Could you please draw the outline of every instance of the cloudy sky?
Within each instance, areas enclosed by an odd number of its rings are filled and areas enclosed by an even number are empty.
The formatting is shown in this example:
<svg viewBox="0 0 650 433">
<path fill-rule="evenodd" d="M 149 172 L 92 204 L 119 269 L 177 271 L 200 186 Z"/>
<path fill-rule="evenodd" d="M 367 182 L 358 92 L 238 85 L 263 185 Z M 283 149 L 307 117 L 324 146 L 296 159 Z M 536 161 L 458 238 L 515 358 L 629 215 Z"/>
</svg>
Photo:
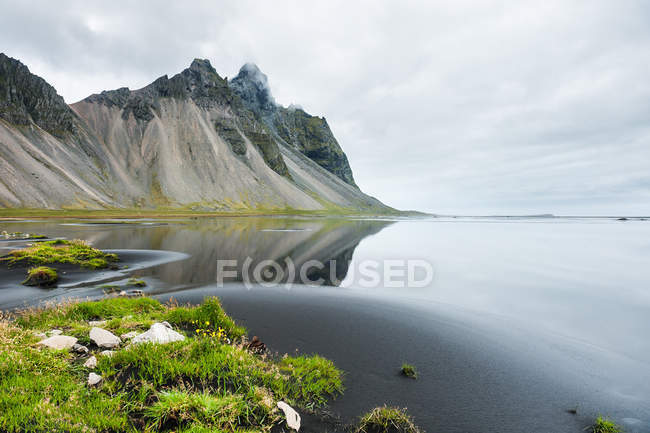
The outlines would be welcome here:
<svg viewBox="0 0 650 433">
<path fill-rule="evenodd" d="M 442 213 L 477 214 L 650 214 L 650 2 L 641 1 L 458 1 L 252 1 L 132 2 L 0 0 L 0 51 L 19 59 L 54 86 L 69 104 L 100 90 L 122 87 L 140 88 L 162 74 L 172 75 L 187 67 L 194 57 L 208 58 L 222 76 L 234 76 L 243 62 L 255 62 L 267 74 L 276 100 L 282 104 L 299 103 L 310 113 L 325 116 L 349 158 L 358 184 L 367 192 L 396 207 Z"/>
</svg>

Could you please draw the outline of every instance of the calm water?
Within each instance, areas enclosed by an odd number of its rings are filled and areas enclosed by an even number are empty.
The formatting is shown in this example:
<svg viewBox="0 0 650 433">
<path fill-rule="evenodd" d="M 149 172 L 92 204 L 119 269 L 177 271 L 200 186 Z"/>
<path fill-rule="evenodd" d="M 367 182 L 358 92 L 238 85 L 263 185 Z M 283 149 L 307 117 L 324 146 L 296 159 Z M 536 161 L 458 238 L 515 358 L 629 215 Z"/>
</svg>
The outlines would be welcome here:
<svg viewBox="0 0 650 433">
<path fill-rule="evenodd" d="M 0 230 L 19 231 L 90 240 L 97 248 L 160 250 L 186 253 L 167 258 L 174 261 L 130 272 L 147 280 L 149 294 L 197 303 L 206 295 L 221 295 L 228 310 L 275 349 L 317 351 L 331 357 L 347 371 L 348 392 L 333 407 L 347 420 L 371 405 L 386 402 L 407 407 L 427 431 L 579 431 L 599 412 L 613 417 L 629 431 L 650 431 L 650 250 L 650 222 L 603 219 L 538 219 L 460 218 L 409 220 L 277 218 L 231 218 L 132 222 L 128 224 L 101 224 L 85 221 L 0 222 Z M 337 262 L 309 276 L 322 277 L 329 286 L 245 287 L 240 276 L 226 278 L 225 286 L 216 284 L 219 260 L 236 260 L 238 272 L 249 257 L 251 269 L 265 259 L 300 266 L 312 260 Z M 425 287 L 387 287 L 382 277 L 373 287 L 361 287 L 360 269 L 364 263 L 407 259 L 422 260 L 431 265 L 434 279 Z M 93 286 L 47 292 L 0 284 L 0 309 L 65 296 L 92 296 L 100 293 Z M 422 371 L 419 381 L 405 382 L 392 371 L 407 359 Z M 565 410 L 578 406 L 578 416 L 568 415 Z"/>
</svg>

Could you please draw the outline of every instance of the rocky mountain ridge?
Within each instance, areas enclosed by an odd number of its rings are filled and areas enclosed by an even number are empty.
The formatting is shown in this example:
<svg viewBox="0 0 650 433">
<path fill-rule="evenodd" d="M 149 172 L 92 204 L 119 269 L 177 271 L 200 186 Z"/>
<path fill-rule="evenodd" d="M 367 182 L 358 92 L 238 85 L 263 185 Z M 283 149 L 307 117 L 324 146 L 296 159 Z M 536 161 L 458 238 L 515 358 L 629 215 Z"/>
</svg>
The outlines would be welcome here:
<svg viewBox="0 0 650 433">
<path fill-rule="evenodd" d="M 393 210 L 377 200 L 362 193 L 356 185 L 347 159 L 324 118 L 312 116 L 300 109 L 282 107 L 272 98 L 266 76 L 254 65 L 246 64 L 231 82 L 219 76 L 208 60 L 195 59 L 188 68 L 170 78 L 164 75 L 141 89 L 120 88 L 95 94 L 68 106 L 52 87 L 18 61 L 0 53 L 0 206 L 46 208 L 185 208 L 205 210 L 250 210 L 283 209 L 324 210 L 344 209 L 382 213 Z"/>
</svg>

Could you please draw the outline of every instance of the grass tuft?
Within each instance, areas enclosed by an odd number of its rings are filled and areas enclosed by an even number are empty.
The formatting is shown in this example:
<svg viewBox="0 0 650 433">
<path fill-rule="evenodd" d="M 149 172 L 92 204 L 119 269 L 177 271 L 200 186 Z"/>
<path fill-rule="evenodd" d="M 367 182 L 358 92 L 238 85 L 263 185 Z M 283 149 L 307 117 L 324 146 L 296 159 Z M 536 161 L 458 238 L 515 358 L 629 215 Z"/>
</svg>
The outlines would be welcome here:
<svg viewBox="0 0 650 433">
<path fill-rule="evenodd" d="M 416 379 L 417 377 L 417 372 L 414 366 L 410 364 L 406 363 L 403 363 L 401 367 L 401 374 L 409 378 Z"/>
<path fill-rule="evenodd" d="M 297 387 L 294 393 L 298 399 L 308 403 L 309 407 L 321 406 L 325 404 L 328 397 L 343 393 L 342 372 L 329 360 L 317 355 L 308 356 L 286 357 L 281 360 L 282 371 L 289 373 L 300 386 Z"/>
<path fill-rule="evenodd" d="M 134 278 L 130 278 L 127 283 L 127 285 L 131 286 L 140 287 L 146 287 L 147 283 L 143 280 L 138 279 Z"/>
<path fill-rule="evenodd" d="M 591 428 L 592 433 L 621 433 L 622 429 L 612 421 L 607 418 L 604 418 L 600 415 L 596 420 L 593 426 Z"/>
<path fill-rule="evenodd" d="M 62 264 L 71 264 L 93 269 L 98 269 L 105 268 L 118 260 L 117 254 L 107 253 L 92 247 L 86 242 L 82 240 L 66 240 L 58 239 L 56 240 L 39 242 L 25 248 L 11 251 L 8 255 L 0 260 L 0 262 L 6 262 L 9 266 L 20 264 L 44 265 L 57 263 Z"/>
<path fill-rule="evenodd" d="M 36 286 L 47 287 L 56 285 L 58 279 L 58 275 L 55 269 L 50 268 L 45 266 L 39 266 L 30 268 L 27 273 L 27 277 L 22 283 L 23 285 L 30 286 Z"/>
<path fill-rule="evenodd" d="M 410 416 L 406 413 L 406 409 L 385 406 L 381 407 L 376 407 L 362 417 L 355 433 L 420 433 L 419 429 L 413 422 Z"/>
<path fill-rule="evenodd" d="M 226 314 L 218 298 L 215 297 L 205 298 L 201 305 L 196 307 L 184 307 L 182 306 L 171 309 L 166 316 L 166 320 L 172 324 L 194 332 L 197 328 L 206 329 L 212 329 L 218 331 L 219 326 L 231 340 L 239 339 L 246 334 L 245 328 L 236 325 L 234 321 Z"/>
<path fill-rule="evenodd" d="M 205 392 L 193 392 L 173 390 L 159 393 L 157 401 L 145 410 L 145 416 L 149 422 L 148 427 L 153 431 L 172 428 L 173 429 L 191 424 L 206 428 L 218 429 L 232 431 L 243 425 L 250 427 L 262 427 L 265 423 L 265 419 L 274 418 L 270 412 L 264 409 L 258 411 L 254 402 L 247 401 L 243 396 L 225 393 L 216 395 Z M 260 417 L 249 417 L 248 413 L 257 413 Z"/>
</svg>

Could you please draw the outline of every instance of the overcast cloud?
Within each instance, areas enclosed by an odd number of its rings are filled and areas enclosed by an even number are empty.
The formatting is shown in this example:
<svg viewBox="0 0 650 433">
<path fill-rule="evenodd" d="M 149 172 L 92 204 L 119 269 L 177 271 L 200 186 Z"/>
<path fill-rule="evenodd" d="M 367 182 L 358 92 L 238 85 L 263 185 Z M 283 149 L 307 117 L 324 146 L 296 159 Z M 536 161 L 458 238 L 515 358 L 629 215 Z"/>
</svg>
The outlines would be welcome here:
<svg viewBox="0 0 650 433">
<path fill-rule="evenodd" d="M 19 59 L 47 81 L 70 103 L 102 90 L 120 87 L 140 88 L 163 74 L 172 75 L 187 67 L 194 57 L 208 58 L 222 76 L 234 76 L 244 62 L 255 62 L 267 74 L 276 101 L 284 105 L 299 104 L 310 113 L 325 116 L 349 158 L 360 188 L 397 208 L 461 214 L 650 214 L 650 3 L 642 1 L 422 1 L 331 1 L 132 2 L 0 0 L 0 51 Z"/>
</svg>

